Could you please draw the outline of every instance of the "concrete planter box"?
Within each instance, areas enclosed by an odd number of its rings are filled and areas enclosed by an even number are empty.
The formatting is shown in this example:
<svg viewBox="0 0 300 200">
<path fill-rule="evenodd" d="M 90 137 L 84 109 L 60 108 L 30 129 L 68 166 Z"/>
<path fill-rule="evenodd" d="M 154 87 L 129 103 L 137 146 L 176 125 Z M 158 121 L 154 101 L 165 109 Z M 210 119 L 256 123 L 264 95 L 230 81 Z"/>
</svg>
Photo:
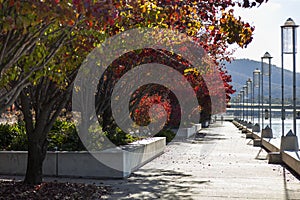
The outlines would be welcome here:
<svg viewBox="0 0 300 200">
<path fill-rule="evenodd" d="M 196 127 L 191 127 L 193 128 L 184 128 L 178 129 L 177 133 L 176 138 L 188 138 L 192 136 L 196 133 L 195 128 Z"/>
<path fill-rule="evenodd" d="M 44 162 L 43 169 L 44 175 L 49 176 L 75 177 L 98 178 L 122 178 L 127 177 L 134 171 L 140 167 L 163 153 L 166 145 L 166 141 L 165 137 L 155 137 L 149 139 L 138 141 L 124 146 L 97 152 L 93 152 L 93 155 L 86 151 L 78 152 L 48 152 Z M 0 151 L 0 174 L 15 175 L 25 175 L 27 164 L 27 151 Z"/>
<path fill-rule="evenodd" d="M 202 128 L 202 124 L 194 124 L 195 132 L 195 133 L 199 132 Z"/>
</svg>

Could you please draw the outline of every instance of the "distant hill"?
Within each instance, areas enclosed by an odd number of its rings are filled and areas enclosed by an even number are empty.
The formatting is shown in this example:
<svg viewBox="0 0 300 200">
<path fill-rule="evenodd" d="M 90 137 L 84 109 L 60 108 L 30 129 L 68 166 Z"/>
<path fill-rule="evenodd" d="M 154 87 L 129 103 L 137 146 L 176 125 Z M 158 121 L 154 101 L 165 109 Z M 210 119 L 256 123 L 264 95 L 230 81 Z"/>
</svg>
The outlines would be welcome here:
<svg viewBox="0 0 300 200">
<path fill-rule="evenodd" d="M 237 92 L 232 96 L 234 96 L 238 93 L 245 84 L 249 77 L 253 80 L 253 71 L 257 68 L 261 70 L 261 62 L 256 61 L 247 59 L 238 59 L 230 63 L 226 63 L 225 65 L 228 71 L 228 72 L 232 77 L 233 82 L 231 83 Z M 271 68 L 272 73 L 271 74 L 271 82 L 272 98 L 280 98 L 281 96 L 281 68 L 274 65 L 272 65 Z M 285 91 L 285 95 L 288 99 L 292 97 L 292 72 L 288 70 L 284 70 L 284 77 L 285 85 L 284 83 Z M 267 97 L 268 93 L 268 77 L 264 75 L 264 89 L 266 92 L 265 94 Z M 297 96 L 300 96 L 300 75 L 298 72 L 297 75 Z"/>
</svg>

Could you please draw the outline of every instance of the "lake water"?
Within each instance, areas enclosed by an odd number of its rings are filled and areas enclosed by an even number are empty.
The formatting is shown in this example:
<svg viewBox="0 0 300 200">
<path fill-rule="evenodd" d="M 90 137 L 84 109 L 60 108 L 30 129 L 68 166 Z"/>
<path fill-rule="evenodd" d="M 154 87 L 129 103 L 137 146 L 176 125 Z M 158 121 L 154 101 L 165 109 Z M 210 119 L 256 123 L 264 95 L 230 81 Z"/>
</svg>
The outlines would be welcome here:
<svg viewBox="0 0 300 200">
<path fill-rule="evenodd" d="M 272 126 L 273 136 L 277 138 L 280 138 L 282 134 L 282 122 L 281 118 L 272 118 Z M 288 119 L 284 120 L 284 135 L 286 135 L 287 134 L 289 130 L 293 130 L 293 119 Z M 297 134 L 299 143 L 300 145 L 300 136 L 299 138 L 300 132 L 300 119 L 298 119 L 296 120 Z M 266 127 L 266 125 L 269 125 L 269 120 L 264 120 L 264 127 Z M 255 119 L 254 122 L 257 123 L 257 119 Z"/>
</svg>

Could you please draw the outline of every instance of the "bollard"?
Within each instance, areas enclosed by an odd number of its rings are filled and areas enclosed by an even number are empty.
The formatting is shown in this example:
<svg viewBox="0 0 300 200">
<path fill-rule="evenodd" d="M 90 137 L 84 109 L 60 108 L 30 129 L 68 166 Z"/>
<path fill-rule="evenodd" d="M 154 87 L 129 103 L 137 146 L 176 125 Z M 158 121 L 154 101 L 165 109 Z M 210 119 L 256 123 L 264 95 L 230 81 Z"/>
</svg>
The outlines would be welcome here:
<svg viewBox="0 0 300 200">
<path fill-rule="evenodd" d="M 258 123 L 257 123 L 252 127 L 252 131 L 255 132 L 260 132 L 260 127 Z"/>
<path fill-rule="evenodd" d="M 281 151 L 299 151 L 298 140 L 297 136 L 291 131 L 293 130 L 290 130 L 287 134 L 286 136 L 282 136 L 281 139 L 281 143 L 280 147 Z"/>
<path fill-rule="evenodd" d="M 264 138 L 273 138 L 273 135 L 272 130 L 268 125 L 265 127 L 266 128 L 262 130 L 262 134 L 261 137 Z"/>
<path fill-rule="evenodd" d="M 246 126 L 248 129 L 252 129 L 253 124 L 250 122 L 249 123 L 248 122 Z"/>
</svg>

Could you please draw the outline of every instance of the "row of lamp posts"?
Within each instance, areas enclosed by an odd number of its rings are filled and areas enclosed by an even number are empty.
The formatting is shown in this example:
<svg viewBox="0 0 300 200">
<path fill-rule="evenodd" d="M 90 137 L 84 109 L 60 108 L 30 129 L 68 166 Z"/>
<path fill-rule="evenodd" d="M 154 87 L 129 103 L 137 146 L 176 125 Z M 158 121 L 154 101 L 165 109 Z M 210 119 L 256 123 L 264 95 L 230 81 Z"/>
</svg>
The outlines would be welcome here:
<svg viewBox="0 0 300 200">
<path fill-rule="evenodd" d="M 239 115 L 241 123 L 247 128 L 252 128 L 252 132 L 261 132 L 261 138 L 273 138 L 272 124 L 271 103 L 272 99 L 271 92 L 271 61 L 272 57 L 267 51 L 261 58 L 261 70 L 257 69 L 253 71 L 253 80 L 248 79 L 240 92 L 237 96 L 236 102 L 239 106 Z M 282 90 L 281 103 L 281 116 L 282 124 L 281 145 L 280 147 L 281 151 L 287 150 L 292 151 L 298 151 L 299 149 L 298 145 L 296 121 L 296 55 L 297 51 L 296 46 L 296 30 L 298 27 L 290 17 L 281 28 L 281 57 L 282 61 L 281 72 L 281 86 Z M 291 54 L 293 63 L 293 128 L 284 136 L 285 117 L 284 86 L 284 58 L 286 54 Z M 268 105 L 265 104 L 264 91 L 264 76 L 268 77 L 268 100 L 267 98 Z M 257 115 L 257 123 L 254 122 L 254 106 L 258 104 Z M 257 89 L 257 104 L 255 104 L 255 89 Z M 249 99 L 251 104 L 251 109 L 249 113 Z M 268 120 L 266 127 L 264 127 L 265 120 Z M 250 113 L 250 119 L 248 118 Z"/>
</svg>

